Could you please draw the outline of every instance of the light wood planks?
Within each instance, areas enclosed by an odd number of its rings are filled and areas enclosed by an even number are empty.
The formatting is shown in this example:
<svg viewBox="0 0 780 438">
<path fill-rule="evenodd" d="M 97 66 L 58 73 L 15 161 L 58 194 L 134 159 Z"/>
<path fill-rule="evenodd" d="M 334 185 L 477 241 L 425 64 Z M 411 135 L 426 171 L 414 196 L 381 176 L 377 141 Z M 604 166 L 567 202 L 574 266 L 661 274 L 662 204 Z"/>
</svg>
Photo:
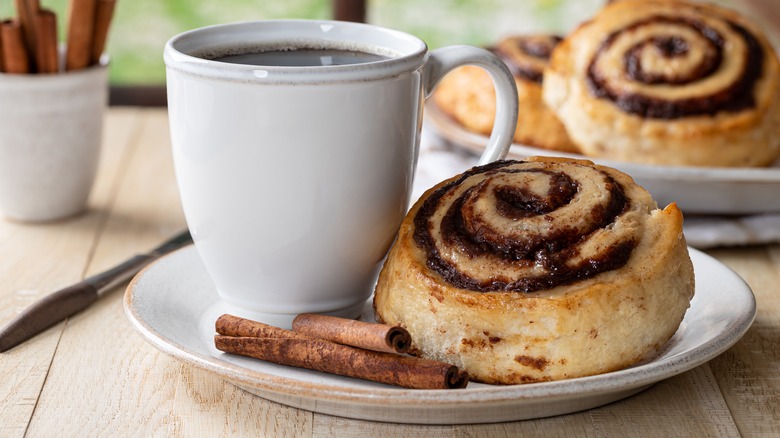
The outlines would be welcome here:
<svg viewBox="0 0 780 438">
<path fill-rule="evenodd" d="M 711 361 L 711 366 L 726 400 L 742 434 L 746 436 L 780 436 L 780 411 L 777 404 L 780 399 L 780 246 L 774 245 L 767 248 L 745 248 L 713 251 L 712 254 L 737 272 L 752 288 L 757 300 L 757 317 L 752 327 L 741 341 L 724 354 Z"/>
<path fill-rule="evenodd" d="M 131 328 L 122 311 L 122 288 L 118 288 L 91 308 L 0 357 L 0 437 L 33 436 L 344 436 L 431 437 L 512 436 L 719 436 L 768 436 L 780 434 L 780 412 L 776 406 L 780 387 L 780 246 L 710 251 L 735 269 L 753 288 L 760 306 L 757 321 L 744 340 L 710 363 L 656 385 L 628 399 L 585 412 L 551 418 L 494 424 L 430 426 L 368 422 L 312 413 L 276 404 L 246 393 L 210 373 L 179 362 L 156 350 Z M 112 109 L 107 119 L 103 158 L 89 214 L 61 223 L 35 226 L 0 222 L 0 323 L 4 323 L 29 303 L 48 292 L 106 268 L 136 252 L 146 251 L 184 227 L 171 161 L 165 110 Z"/>
<path fill-rule="evenodd" d="M 106 119 L 104 139 L 111 138 L 111 146 L 103 149 L 100 167 L 90 200 L 90 210 L 79 217 L 59 222 L 35 225 L 0 222 L 0 324 L 4 324 L 28 305 L 48 293 L 82 279 L 92 250 L 97 241 L 97 229 L 105 215 L 105 206 L 110 198 L 115 174 L 121 169 L 121 158 L 127 145 L 124 141 L 134 130 L 132 113 L 117 113 Z M 23 436 L 37 402 L 65 323 L 60 323 L 32 340 L 0 355 L 0 398 L 0 436 Z"/>
</svg>

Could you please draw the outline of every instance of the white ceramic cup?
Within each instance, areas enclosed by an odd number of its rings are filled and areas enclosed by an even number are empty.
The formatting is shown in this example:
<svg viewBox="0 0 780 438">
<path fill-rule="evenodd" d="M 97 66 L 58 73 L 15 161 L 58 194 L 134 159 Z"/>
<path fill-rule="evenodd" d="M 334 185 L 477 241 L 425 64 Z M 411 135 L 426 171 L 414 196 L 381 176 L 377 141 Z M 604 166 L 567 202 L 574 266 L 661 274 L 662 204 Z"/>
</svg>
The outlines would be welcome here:
<svg viewBox="0 0 780 438">
<path fill-rule="evenodd" d="M 258 319 L 285 327 L 298 312 L 320 312 L 355 318 L 370 295 L 376 274 L 408 208 L 419 145 L 424 100 L 447 71 L 464 64 L 480 65 L 490 73 L 497 88 L 497 115 L 494 129 L 481 163 L 503 158 L 511 143 L 517 119 L 516 85 L 505 65 L 488 51 L 468 46 L 447 47 L 429 52 L 424 42 L 408 34 L 366 24 L 329 21 L 277 20 L 213 26 L 190 31 L 172 38 L 165 47 L 170 127 L 175 167 L 184 212 L 198 252 L 222 299 Z M 301 47 L 357 50 L 389 57 L 383 60 L 361 64 L 295 67 L 242 65 L 206 59 L 229 52 L 263 51 L 281 47 Z"/>
<path fill-rule="evenodd" d="M 40 222 L 56 220 L 75 215 L 85 210 L 99 161 L 104 110 L 107 102 L 107 64 L 76 71 L 53 74 L 0 74 L 0 214 L 12 220 L 27 222 Z"/>
</svg>

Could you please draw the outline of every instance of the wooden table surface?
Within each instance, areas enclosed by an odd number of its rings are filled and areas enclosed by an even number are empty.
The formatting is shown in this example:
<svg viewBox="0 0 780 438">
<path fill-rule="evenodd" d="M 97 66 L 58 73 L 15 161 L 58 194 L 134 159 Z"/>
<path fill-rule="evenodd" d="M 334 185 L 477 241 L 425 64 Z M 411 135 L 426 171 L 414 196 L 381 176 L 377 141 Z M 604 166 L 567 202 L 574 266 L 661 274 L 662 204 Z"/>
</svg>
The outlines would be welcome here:
<svg viewBox="0 0 780 438">
<path fill-rule="evenodd" d="M 758 317 L 746 336 L 730 350 L 705 365 L 660 383 L 633 397 L 589 411 L 538 420 L 493 424 L 431 426 L 377 423 L 316 414 L 270 402 L 243 391 L 216 376 L 165 355 L 146 342 L 129 324 L 122 309 L 122 285 L 91 307 L 20 346 L 0 354 L 0 437 L 35 436 L 243 436 L 264 435 L 313 436 L 620 436 L 780 436 L 780 245 L 707 251 L 734 269 L 752 286 L 758 302 Z M 132 254 L 150 249 L 185 226 L 172 169 L 166 112 L 159 109 L 124 108 L 110 110 L 106 117 L 103 157 L 88 213 L 69 220 L 37 226 L 0 221 L 0 326 L 45 294 L 109 267 Z"/>
</svg>

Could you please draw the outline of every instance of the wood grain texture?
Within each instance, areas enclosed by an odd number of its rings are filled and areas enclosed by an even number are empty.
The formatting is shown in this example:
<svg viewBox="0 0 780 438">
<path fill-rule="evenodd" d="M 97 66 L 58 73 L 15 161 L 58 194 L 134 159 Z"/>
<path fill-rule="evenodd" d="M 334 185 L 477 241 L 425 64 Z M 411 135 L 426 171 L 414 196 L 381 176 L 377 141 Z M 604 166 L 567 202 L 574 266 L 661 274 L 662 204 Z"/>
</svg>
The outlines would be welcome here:
<svg viewBox="0 0 780 438">
<path fill-rule="evenodd" d="M 33 225 L 0 221 L 0 321 L 3 325 L 27 306 L 48 293 L 83 279 L 85 270 L 97 239 L 97 230 L 105 215 L 104 206 L 110 198 L 114 176 L 119 170 L 124 144 L 121 139 L 134 131 L 132 114 L 117 113 L 106 120 L 105 132 L 117 137 L 114 146 L 105 148 L 90 200 L 90 209 L 84 214 L 66 221 L 47 224 Z M 56 350 L 65 322 L 55 326 L 22 345 L 0 355 L 0 376 L 9 376 L 0 380 L 0 436 L 22 436 L 27 428 Z"/>
<path fill-rule="evenodd" d="M 133 330 L 123 313 L 121 286 L 90 308 L 0 356 L 0 437 L 41 436 L 333 436 L 528 437 L 719 436 L 777 436 L 780 432 L 780 298 L 780 245 L 768 246 L 708 251 L 738 272 L 752 286 L 758 302 L 758 318 L 746 337 L 723 355 L 691 371 L 659 383 L 633 397 L 584 412 L 536 420 L 492 424 L 431 426 L 369 422 L 313 413 L 277 404 L 244 392 L 211 373 L 186 365 L 155 349 Z M 130 255 L 150 249 L 185 226 L 173 174 L 165 110 L 129 108 L 109 110 L 100 170 L 88 213 L 68 221 L 36 226 L 0 221 L 0 325 L 44 294 L 107 268 Z"/>
<path fill-rule="evenodd" d="M 737 272 L 752 288 L 757 300 L 757 316 L 753 325 L 743 339 L 728 351 L 710 362 L 717 381 L 743 436 L 780 436 L 780 411 L 777 404 L 780 399 L 780 294 L 778 290 L 780 283 L 780 246 L 774 245 L 766 248 L 745 248 L 713 251 L 712 254 Z"/>
<path fill-rule="evenodd" d="M 95 306 L 72 319 L 72 323 L 61 339 L 58 355 L 51 367 L 48 380 L 30 426 L 30 432 L 39 436 L 53 436 L 68 424 L 69 410 L 63 410 L 61 406 L 72 406 L 74 411 L 85 413 L 83 422 L 69 432 L 91 435 L 108 435 L 116 426 L 115 421 L 135 425 L 146 435 L 165 433 L 175 426 L 169 408 L 174 396 L 179 367 L 177 363 L 151 349 L 137 336 L 124 317 L 121 301 L 122 289 L 118 288 Z M 127 147 L 121 158 L 123 166 L 115 175 L 111 198 L 104 205 L 105 219 L 98 228 L 100 239 L 85 274 L 91 275 L 109 267 L 133 254 L 147 250 L 184 227 L 172 172 L 163 166 L 171 166 L 164 118 L 150 118 L 142 111 L 136 110 L 136 125 L 125 140 Z M 169 382 L 168 386 L 151 382 Z M 109 142 L 107 148 L 118 146 Z M 155 122 L 161 126 L 149 125 Z"/>
</svg>

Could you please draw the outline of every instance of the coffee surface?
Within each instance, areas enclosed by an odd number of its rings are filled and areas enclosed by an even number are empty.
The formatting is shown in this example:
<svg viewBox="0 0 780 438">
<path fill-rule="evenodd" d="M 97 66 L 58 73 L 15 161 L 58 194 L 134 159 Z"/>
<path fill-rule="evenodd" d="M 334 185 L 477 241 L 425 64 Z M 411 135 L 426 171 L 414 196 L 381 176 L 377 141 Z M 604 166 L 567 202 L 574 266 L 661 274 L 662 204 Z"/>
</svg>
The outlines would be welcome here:
<svg viewBox="0 0 780 438">
<path fill-rule="evenodd" d="M 383 60 L 389 57 L 365 52 L 335 49 L 315 49 L 301 48 L 299 49 L 255 52 L 215 57 L 215 61 L 239 64 L 263 66 L 297 67 L 314 66 L 325 66 L 358 64 Z"/>
</svg>

